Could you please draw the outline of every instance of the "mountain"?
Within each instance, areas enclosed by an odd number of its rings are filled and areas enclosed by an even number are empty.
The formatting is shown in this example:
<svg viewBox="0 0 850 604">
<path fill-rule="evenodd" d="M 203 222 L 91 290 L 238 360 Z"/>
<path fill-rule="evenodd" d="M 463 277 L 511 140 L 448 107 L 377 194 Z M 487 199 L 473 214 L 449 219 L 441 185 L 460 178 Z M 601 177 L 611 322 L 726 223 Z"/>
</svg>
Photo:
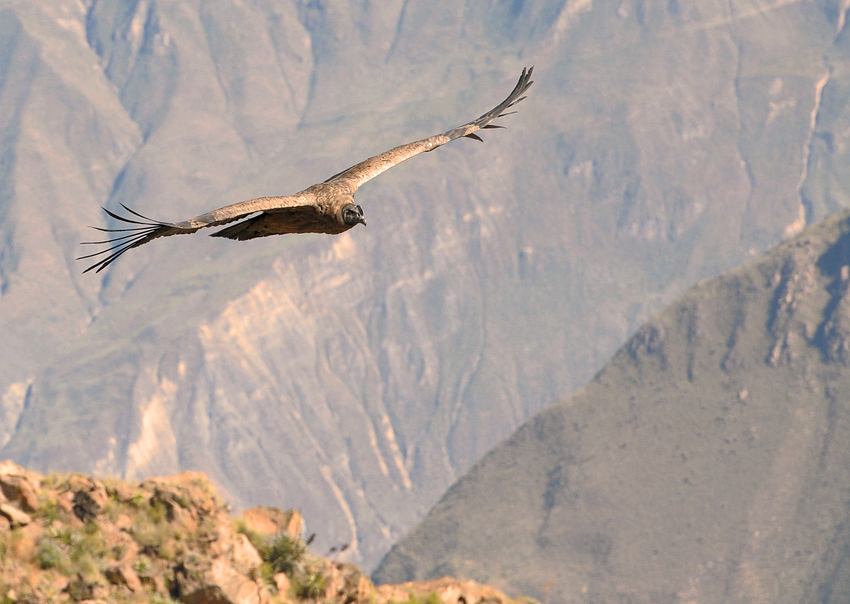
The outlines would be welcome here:
<svg viewBox="0 0 850 604">
<path fill-rule="evenodd" d="M 533 0 L 466 4 L 449 1 L 225 0 L 0 0 L 0 455 L 38 471 L 84 471 L 133 479 L 188 470 L 204 471 L 236 508 L 287 501 L 315 528 L 318 548 L 349 541 L 353 560 L 370 569 L 480 457 L 535 413 L 584 384 L 644 320 L 697 281 L 739 265 L 804 226 L 848 205 L 848 35 L 843 1 Z M 535 82 L 527 100 L 483 144 L 462 140 L 391 169 L 357 193 L 370 225 L 337 237 L 286 236 L 241 243 L 194 236 L 158 240 L 131 252 L 104 273 L 81 275 L 90 226 L 111 226 L 100 205 L 116 211 L 121 203 L 156 219 L 175 221 L 248 197 L 296 192 L 378 152 L 465 123 L 504 98 L 524 66 L 535 64 Z"/>
<path fill-rule="evenodd" d="M 751 264 L 695 286 L 640 329 L 583 390 L 532 418 L 454 485 L 427 517 L 391 550 L 374 575 L 376 581 L 400 581 L 457 573 L 552 602 L 844 603 L 850 590 L 848 490 L 850 469 L 850 213 L 845 212 L 803 232 Z"/>
<path fill-rule="evenodd" d="M 453 579 L 375 587 L 356 565 L 337 560 L 347 549 L 342 543 L 318 557 L 307 549 L 312 538 L 302 535 L 304 520 L 297 511 L 265 507 L 252 508 L 234 519 L 204 474 L 187 472 L 175 476 L 150 478 L 140 483 L 112 479 L 102 480 L 77 473 L 42 476 L 7 461 L 0 463 L 0 592 L 4 602 L 35 604 L 59 601 L 213 604 L 290 604 L 321 601 L 330 604 L 391 604 L 395 602 L 451 604 L 519 604 L 492 587 Z"/>
</svg>

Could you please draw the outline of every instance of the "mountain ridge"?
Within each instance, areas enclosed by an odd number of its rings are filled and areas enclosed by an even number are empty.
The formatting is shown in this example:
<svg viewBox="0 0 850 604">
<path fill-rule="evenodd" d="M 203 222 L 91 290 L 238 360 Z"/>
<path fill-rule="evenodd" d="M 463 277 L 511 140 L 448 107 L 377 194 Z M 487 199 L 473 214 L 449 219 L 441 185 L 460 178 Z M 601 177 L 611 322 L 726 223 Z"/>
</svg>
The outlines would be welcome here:
<svg viewBox="0 0 850 604">
<path fill-rule="evenodd" d="M 542 0 L 463 7 L 452 2 L 325 3 L 121 0 L 1 2 L 0 77 L 0 331 L 5 335 L 0 352 L 0 455 L 42 472 L 79 470 L 129 477 L 202 470 L 241 507 L 285 501 L 314 513 L 320 539 L 351 542 L 358 561 L 369 567 L 436 502 L 447 487 L 526 419 L 586 382 L 642 322 L 694 282 L 734 267 L 779 240 L 801 212 L 810 223 L 850 203 L 847 198 L 846 11 L 840 3 L 563 1 Z M 524 105 L 481 145 L 468 140 L 406 162 L 365 186 L 358 195 L 371 225 L 348 238 L 274 238 L 240 245 L 205 238 L 162 240 L 138 249 L 94 280 L 74 264 L 89 225 L 109 227 L 100 209 L 126 205 L 161 220 L 177 220 L 242 199 L 297 191 L 376 153 L 465 122 L 504 97 L 523 65 L 535 63 L 537 83 Z"/>
<path fill-rule="evenodd" d="M 336 544 L 322 557 L 307 550 L 314 537 L 306 537 L 304 518 L 295 510 L 284 511 L 271 507 L 255 507 L 234 518 L 203 473 L 185 472 L 175 476 L 149 478 L 141 482 L 95 478 L 77 473 L 42 476 L 6 461 L 0 463 L 0 596 L 6 601 L 33 604 L 58 601 L 119 602 L 184 602 L 188 604 L 290 604 L 319 601 L 344 604 L 442 603 L 517 604 L 531 600 L 513 600 L 490 586 L 445 577 L 437 581 L 375 587 L 356 565 L 340 560 L 349 544 Z"/>
<path fill-rule="evenodd" d="M 844 212 L 803 231 L 754 262 L 697 285 L 638 330 L 585 388 L 530 420 L 453 485 L 421 524 L 392 549 L 373 575 L 376 581 L 421 579 L 437 573 L 459 573 L 553 602 L 614 601 L 619 598 L 635 602 L 839 602 L 847 594 L 848 574 L 841 552 L 846 545 L 848 447 L 844 445 L 850 411 L 844 402 L 850 389 L 846 352 L 850 336 L 846 310 L 850 280 L 850 213 Z M 492 546 L 495 542 L 511 543 L 510 554 Z"/>
</svg>

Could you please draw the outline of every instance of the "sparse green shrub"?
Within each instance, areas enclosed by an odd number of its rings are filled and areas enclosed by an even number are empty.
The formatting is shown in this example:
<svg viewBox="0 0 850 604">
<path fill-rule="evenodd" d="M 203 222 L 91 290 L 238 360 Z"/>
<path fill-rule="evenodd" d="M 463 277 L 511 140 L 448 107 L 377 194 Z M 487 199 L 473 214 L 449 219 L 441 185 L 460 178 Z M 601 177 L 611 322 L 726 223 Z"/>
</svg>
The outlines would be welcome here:
<svg viewBox="0 0 850 604">
<path fill-rule="evenodd" d="M 64 482 L 66 482 L 68 477 L 67 475 L 54 472 L 43 477 L 41 481 L 41 487 L 49 489 L 54 489 Z"/>
<path fill-rule="evenodd" d="M 95 556 L 89 552 L 84 552 L 79 554 L 74 561 L 73 569 L 78 575 L 88 579 L 94 579 L 98 577 L 100 573 L 99 563 Z"/>
<path fill-rule="evenodd" d="M 99 562 L 109 553 L 104 536 L 96 523 L 88 522 L 80 529 L 67 526 L 53 527 L 48 530 L 48 536 L 40 541 L 36 558 L 37 564 L 43 568 L 51 568 L 55 567 L 64 574 L 77 573 L 82 576 L 93 577 L 99 574 Z"/>
<path fill-rule="evenodd" d="M 39 499 L 40 503 L 39 509 L 34 514 L 34 518 L 44 519 L 48 525 L 61 517 L 61 510 L 56 501 L 46 498 L 42 498 L 40 495 Z"/>
<path fill-rule="evenodd" d="M 269 585 L 274 585 L 274 576 L 276 572 L 272 564 L 268 562 L 263 562 L 260 566 L 258 570 L 259 577 L 262 582 Z"/>
<path fill-rule="evenodd" d="M 53 538 L 42 538 L 39 543 L 36 555 L 36 562 L 40 568 L 45 569 L 58 568 L 63 566 L 66 558 L 65 554 Z"/>
<path fill-rule="evenodd" d="M 115 499 L 110 499 L 106 504 L 103 511 L 104 516 L 108 519 L 109 522 L 114 523 L 116 522 L 119 516 L 126 506 Z"/>
<path fill-rule="evenodd" d="M 435 592 L 433 592 L 428 595 L 424 601 L 424 604 L 443 604 L 443 599 Z"/>
<path fill-rule="evenodd" d="M 48 529 L 48 533 L 51 538 L 64 544 L 67 545 L 70 543 L 71 535 L 71 531 L 70 527 L 64 526 L 58 527 L 51 527 Z"/>
<path fill-rule="evenodd" d="M 302 559 L 306 551 L 307 547 L 300 539 L 294 538 L 286 533 L 280 533 L 273 537 L 259 550 L 262 558 L 267 562 L 271 564 L 275 572 L 282 572 L 290 576 L 300 569 L 302 565 Z"/>
<path fill-rule="evenodd" d="M 436 592 L 432 592 L 422 599 L 413 592 L 411 590 L 408 595 L 408 599 L 404 601 L 389 600 L 388 604 L 443 604 L 443 600 Z"/>
<path fill-rule="evenodd" d="M 182 492 L 177 491 L 171 493 L 173 501 L 177 504 L 184 509 L 190 509 L 192 506 L 192 502 L 190 498 Z"/>
<path fill-rule="evenodd" d="M 141 577 L 145 577 L 150 576 L 151 571 L 152 567 L 151 562 L 149 558 L 145 556 L 139 556 L 134 562 L 132 566 L 134 571 Z"/>
<path fill-rule="evenodd" d="M 81 531 L 70 528 L 66 529 L 69 534 L 67 542 L 69 549 L 69 556 L 73 562 L 78 563 L 86 556 L 90 557 L 94 560 L 98 560 L 103 558 L 107 555 L 108 549 L 106 545 L 105 539 L 98 524 L 94 522 L 86 522 Z"/>
<path fill-rule="evenodd" d="M 166 505 L 161 501 L 157 500 L 152 502 L 148 511 L 148 515 L 154 523 L 160 523 L 166 521 L 168 514 Z"/>
<path fill-rule="evenodd" d="M 136 491 L 130 500 L 130 504 L 137 509 L 142 507 L 145 502 L 145 496 L 141 491 Z"/>
<path fill-rule="evenodd" d="M 233 521 L 233 528 L 234 532 L 244 534 L 259 553 L 265 545 L 266 546 L 268 539 L 265 535 L 249 527 L 244 518 L 239 518 Z"/>
<path fill-rule="evenodd" d="M 165 508 L 161 501 L 156 504 L 139 508 L 130 533 L 133 538 L 142 548 L 155 552 L 159 552 L 165 542 L 174 536 L 175 532 L 173 527 L 167 522 Z"/>
<path fill-rule="evenodd" d="M 324 595 L 327 585 L 327 579 L 320 571 L 311 571 L 302 577 L 296 577 L 293 583 L 294 588 L 297 595 L 302 598 L 309 598 L 316 599 Z"/>
<path fill-rule="evenodd" d="M 195 476 L 190 480 L 190 484 L 199 487 L 199 488 L 203 494 L 210 498 L 213 502 L 217 502 L 217 496 L 214 488 L 210 482 L 206 479 L 199 476 Z"/>
</svg>

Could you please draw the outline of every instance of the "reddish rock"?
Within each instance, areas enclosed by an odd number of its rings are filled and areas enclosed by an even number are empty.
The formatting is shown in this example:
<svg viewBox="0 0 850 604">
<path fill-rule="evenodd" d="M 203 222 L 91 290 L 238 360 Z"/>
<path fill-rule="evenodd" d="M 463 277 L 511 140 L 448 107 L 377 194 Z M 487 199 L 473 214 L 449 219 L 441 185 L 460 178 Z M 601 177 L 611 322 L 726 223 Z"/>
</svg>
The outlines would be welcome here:
<svg viewBox="0 0 850 604">
<path fill-rule="evenodd" d="M 107 493 L 112 496 L 118 501 L 125 504 L 131 503 L 138 490 L 125 483 L 117 483 L 111 484 L 107 487 Z"/>
<path fill-rule="evenodd" d="M 289 591 L 291 584 L 290 580 L 285 573 L 276 573 L 273 577 L 274 583 L 278 592 L 285 595 Z"/>
<path fill-rule="evenodd" d="M 67 594 L 73 602 L 80 602 L 93 599 L 94 595 L 94 590 L 95 584 L 89 581 L 85 580 L 82 576 L 78 575 L 75 579 L 71 580 L 62 591 Z"/>
<path fill-rule="evenodd" d="M 245 534 L 235 534 L 233 540 L 232 558 L 234 566 L 237 570 L 247 575 L 258 569 L 262 563 L 262 559 L 259 554 Z"/>
<path fill-rule="evenodd" d="M 248 528 L 259 533 L 270 535 L 285 532 L 294 538 L 299 538 L 303 531 L 304 521 L 300 513 L 293 509 L 285 512 L 278 508 L 263 506 L 257 506 L 244 511 L 242 516 Z"/>
<path fill-rule="evenodd" d="M 56 496 L 56 501 L 59 508 L 68 514 L 73 514 L 73 499 L 74 493 L 70 491 L 66 491 L 68 492 L 61 493 Z"/>
<path fill-rule="evenodd" d="M 35 474 L 27 471 L 10 461 L 0 462 L 0 490 L 5 499 L 20 509 L 27 512 L 33 512 L 38 510 L 40 506 L 37 495 L 38 481 Z"/>
<path fill-rule="evenodd" d="M 32 595 L 32 604 L 53 600 L 93 603 L 120 601 L 141 604 L 156 596 L 193 604 L 260 604 L 315 601 L 295 598 L 289 576 L 279 572 L 268 585 L 261 570 L 265 568 L 260 554 L 245 534 L 235 532 L 227 507 L 221 504 L 203 474 L 186 473 L 170 478 L 154 478 L 132 487 L 111 479 L 108 490 L 101 481 L 80 475 L 47 480 L 8 463 L 0 463 L 0 478 L 6 486 L 0 499 L 0 540 L 15 528 L 15 539 L 4 539 L 10 546 L 0 570 L 0 583 L 8 592 L 0 591 L 0 599 L 10 593 Z M 497 590 L 471 582 L 463 583 L 448 579 L 432 582 L 375 587 L 356 565 L 304 555 L 302 571 L 319 573 L 326 578 L 326 590 L 318 600 L 330 604 L 384 604 L 390 599 L 407 601 L 411 592 L 424 597 L 435 591 L 449 604 L 507 604 L 511 601 Z M 54 569 L 40 567 L 39 547 L 47 536 L 68 556 L 70 539 L 90 539 L 93 561 L 84 574 L 70 579 Z M 303 532 L 303 520 L 299 512 L 259 506 L 246 511 L 242 520 L 250 530 L 266 536 L 284 532 L 297 539 Z M 31 515 L 22 510 L 37 492 L 46 501 L 57 502 L 47 513 Z"/>
<path fill-rule="evenodd" d="M 213 562 L 211 569 L 205 573 L 203 584 L 193 591 L 185 595 L 180 599 L 186 604 L 272 604 L 271 595 L 264 586 L 238 572 L 223 559 L 218 559 Z"/>
<path fill-rule="evenodd" d="M 82 522 L 94 519 L 103 511 L 109 501 L 109 496 L 102 481 L 78 474 L 73 474 L 67 478 L 67 491 L 59 502 L 61 508 L 68 510 L 68 498 L 70 498 L 70 511 Z"/>
<path fill-rule="evenodd" d="M 9 521 L 11 528 L 28 525 L 32 521 L 30 516 L 7 503 L 0 503 L 0 514 Z"/>
<path fill-rule="evenodd" d="M 108 568 L 105 572 L 105 576 L 112 584 L 127 587 L 132 593 L 140 593 L 144 590 L 142 584 L 137 574 L 128 563 Z"/>
<path fill-rule="evenodd" d="M 444 604 L 509 604 L 515 602 L 501 591 L 491 586 L 478 583 L 474 581 L 461 581 L 447 577 L 429 581 L 416 581 L 397 584 L 375 586 L 376 604 L 384 604 L 390 601 L 407 601 L 412 593 L 416 597 L 424 598 L 435 592 Z"/>
<path fill-rule="evenodd" d="M 320 570 L 327 580 L 325 599 L 332 600 L 336 602 L 345 602 L 353 604 L 370 604 L 374 599 L 375 589 L 370 579 L 363 574 L 361 569 L 357 565 L 349 563 L 333 563 L 326 561 Z"/>
<path fill-rule="evenodd" d="M 190 472 L 186 471 L 172 477 L 156 477 L 150 478 L 141 483 L 140 488 L 154 492 L 154 497 L 162 501 L 185 509 L 193 507 L 205 514 L 214 514 L 222 508 L 222 504 L 218 499 L 210 482 L 206 475 L 200 472 Z"/>
</svg>

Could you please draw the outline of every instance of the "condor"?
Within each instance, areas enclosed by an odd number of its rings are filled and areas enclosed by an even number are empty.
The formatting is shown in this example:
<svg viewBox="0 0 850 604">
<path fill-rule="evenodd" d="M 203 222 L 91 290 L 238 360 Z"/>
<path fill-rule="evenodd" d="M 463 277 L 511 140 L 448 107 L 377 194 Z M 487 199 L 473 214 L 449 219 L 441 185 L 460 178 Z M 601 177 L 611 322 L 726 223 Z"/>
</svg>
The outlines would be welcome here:
<svg viewBox="0 0 850 604">
<path fill-rule="evenodd" d="M 121 204 L 133 217 L 121 216 L 105 208 L 105 212 L 114 219 L 131 226 L 120 228 L 91 228 L 116 235 L 104 241 L 83 242 L 84 245 L 108 245 L 106 249 L 79 257 L 78 260 L 107 255 L 83 271 L 101 271 L 127 251 L 160 237 L 193 233 L 203 228 L 219 226 L 240 221 L 211 235 L 239 240 L 289 233 L 316 233 L 339 234 L 359 224 L 367 225 L 361 206 L 354 203 L 354 194 L 361 185 L 401 162 L 424 152 L 429 152 L 457 138 L 465 137 L 483 141 L 475 132 L 480 129 L 503 128 L 490 123 L 495 119 L 515 112 L 504 113 L 507 109 L 526 98 L 523 94 L 531 85 L 532 68 L 524 69 L 514 89 L 502 103 L 475 120 L 441 134 L 397 147 L 359 163 L 321 183 L 312 186 L 294 195 L 252 199 L 223 207 L 181 222 L 169 223 L 152 220 Z"/>
</svg>

